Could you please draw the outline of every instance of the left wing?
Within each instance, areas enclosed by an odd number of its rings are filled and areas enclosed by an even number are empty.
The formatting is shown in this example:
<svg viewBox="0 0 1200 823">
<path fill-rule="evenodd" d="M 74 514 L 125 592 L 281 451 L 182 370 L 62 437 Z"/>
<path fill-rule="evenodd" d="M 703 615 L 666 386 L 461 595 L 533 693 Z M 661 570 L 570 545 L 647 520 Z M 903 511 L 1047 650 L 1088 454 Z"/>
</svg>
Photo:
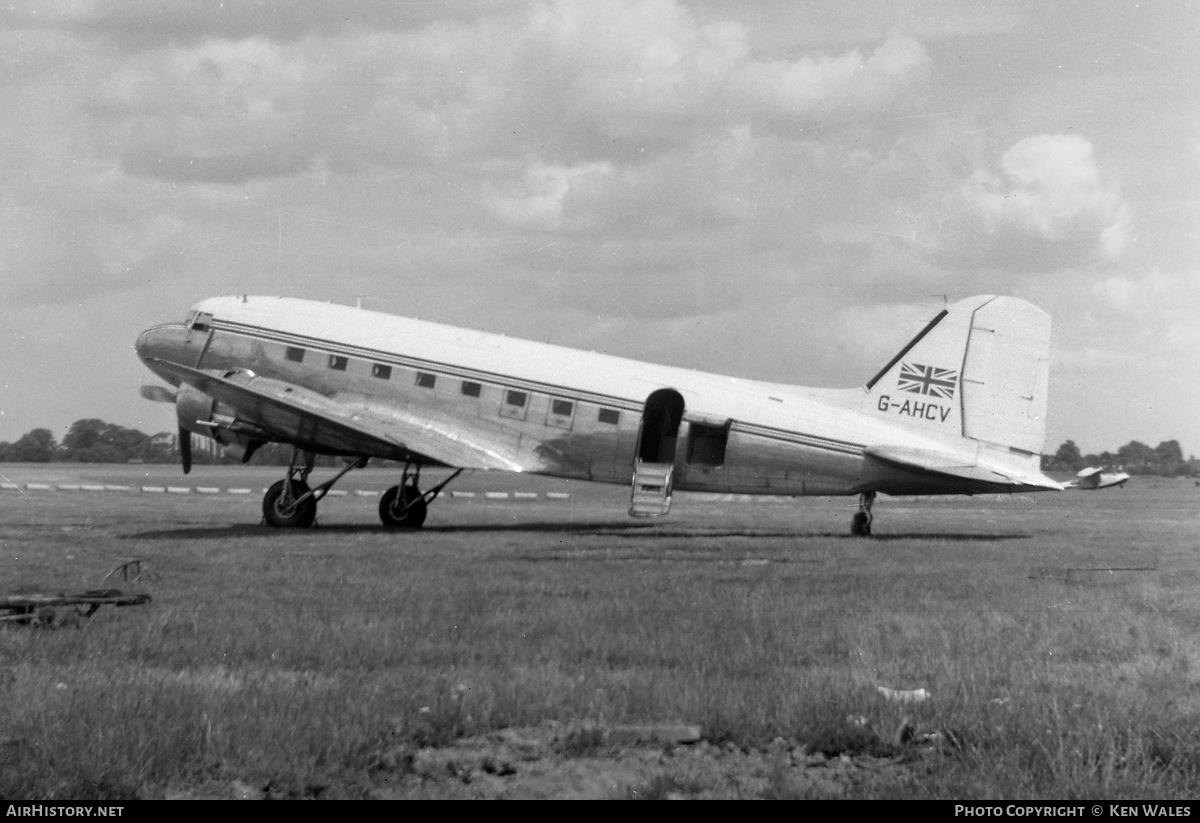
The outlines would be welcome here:
<svg viewBox="0 0 1200 823">
<path fill-rule="evenodd" d="M 521 471 L 523 467 L 497 450 L 441 421 L 418 417 L 397 408 L 382 406 L 365 396 L 329 397 L 292 383 L 241 372 L 222 374 L 203 371 L 152 357 L 155 370 L 173 376 L 234 409 L 240 417 L 284 441 L 298 443 L 320 451 L 401 460 L 416 458 L 460 468 Z"/>
</svg>

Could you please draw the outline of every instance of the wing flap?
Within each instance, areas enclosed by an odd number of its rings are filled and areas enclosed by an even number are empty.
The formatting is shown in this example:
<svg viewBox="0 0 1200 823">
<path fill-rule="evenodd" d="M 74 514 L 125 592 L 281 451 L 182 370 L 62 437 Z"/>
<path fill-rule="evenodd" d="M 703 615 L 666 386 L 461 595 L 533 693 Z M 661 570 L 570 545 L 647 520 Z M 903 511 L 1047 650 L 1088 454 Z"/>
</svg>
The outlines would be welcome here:
<svg viewBox="0 0 1200 823">
<path fill-rule="evenodd" d="M 224 376 L 153 358 L 155 370 L 172 375 L 236 410 L 239 415 L 283 440 L 337 453 L 362 454 L 400 460 L 416 457 L 460 468 L 520 471 L 522 466 L 496 450 L 473 440 L 469 433 L 457 430 L 449 424 L 382 405 L 366 396 L 329 397 L 295 384 L 242 372 L 232 376 Z"/>
</svg>

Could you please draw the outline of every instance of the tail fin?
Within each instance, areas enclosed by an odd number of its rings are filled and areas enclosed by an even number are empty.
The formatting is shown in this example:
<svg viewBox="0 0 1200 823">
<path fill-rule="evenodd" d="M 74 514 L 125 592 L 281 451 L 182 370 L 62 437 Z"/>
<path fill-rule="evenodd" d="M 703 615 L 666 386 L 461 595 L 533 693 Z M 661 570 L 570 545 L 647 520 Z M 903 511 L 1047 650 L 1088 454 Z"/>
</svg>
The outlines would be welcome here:
<svg viewBox="0 0 1200 823">
<path fill-rule="evenodd" d="M 1050 316 L 1031 304 L 1015 298 L 985 295 L 960 300 L 942 311 L 867 384 L 863 410 L 887 419 L 938 434 L 959 435 L 1028 455 L 1038 455 L 1045 441 L 1050 333 Z"/>
</svg>

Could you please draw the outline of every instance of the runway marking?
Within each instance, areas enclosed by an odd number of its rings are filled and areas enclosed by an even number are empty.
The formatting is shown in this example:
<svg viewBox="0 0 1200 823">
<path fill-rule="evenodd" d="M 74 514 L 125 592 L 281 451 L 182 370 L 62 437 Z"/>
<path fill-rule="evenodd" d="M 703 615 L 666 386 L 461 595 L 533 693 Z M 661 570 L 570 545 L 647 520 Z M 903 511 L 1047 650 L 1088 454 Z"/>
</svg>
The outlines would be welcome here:
<svg viewBox="0 0 1200 823">
<path fill-rule="evenodd" d="M 62 491 L 98 491 L 157 494 L 189 494 L 214 495 L 220 494 L 247 495 L 254 493 L 254 489 L 246 487 L 226 488 L 207 486 L 174 486 L 74 483 L 55 484 L 31 482 L 23 485 L 24 490 L 35 491 L 47 491 L 55 489 Z M 547 500 L 564 501 L 572 499 L 569 492 L 501 491 L 473 491 L 451 490 L 449 496 L 455 499 L 471 500 L 481 496 L 489 500 L 536 500 L 543 497 Z M 382 492 L 370 489 L 340 490 L 334 489 L 326 492 L 324 497 L 378 497 Z M 22 484 L 6 482 L 0 484 L 0 490 L 22 491 Z M 731 495 L 724 495 L 723 499 L 730 499 Z M 262 488 L 262 493 L 266 493 L 268 489 Z"/>
</svg>

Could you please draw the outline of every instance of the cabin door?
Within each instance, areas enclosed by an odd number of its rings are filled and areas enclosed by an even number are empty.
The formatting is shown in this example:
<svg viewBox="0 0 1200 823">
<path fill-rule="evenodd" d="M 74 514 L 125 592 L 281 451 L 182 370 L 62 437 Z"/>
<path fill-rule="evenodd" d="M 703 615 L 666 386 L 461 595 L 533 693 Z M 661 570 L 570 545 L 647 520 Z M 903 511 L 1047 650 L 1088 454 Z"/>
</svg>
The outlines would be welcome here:
<svg viewBox="0 0 1200 823">
<path fill-rule="evenodd" d="M 684 403 L 682 395 L 674 389 L 660 389 L 649 395 L 644 405 L 640 426 L 634 467 L 630 509 L 630 515 L 642 517 L 657 516 L 668 513 L 670 505 L 676 457 L 681 436 L 686 434 L 686 425 L 683 421 Z"/>
</svg>

